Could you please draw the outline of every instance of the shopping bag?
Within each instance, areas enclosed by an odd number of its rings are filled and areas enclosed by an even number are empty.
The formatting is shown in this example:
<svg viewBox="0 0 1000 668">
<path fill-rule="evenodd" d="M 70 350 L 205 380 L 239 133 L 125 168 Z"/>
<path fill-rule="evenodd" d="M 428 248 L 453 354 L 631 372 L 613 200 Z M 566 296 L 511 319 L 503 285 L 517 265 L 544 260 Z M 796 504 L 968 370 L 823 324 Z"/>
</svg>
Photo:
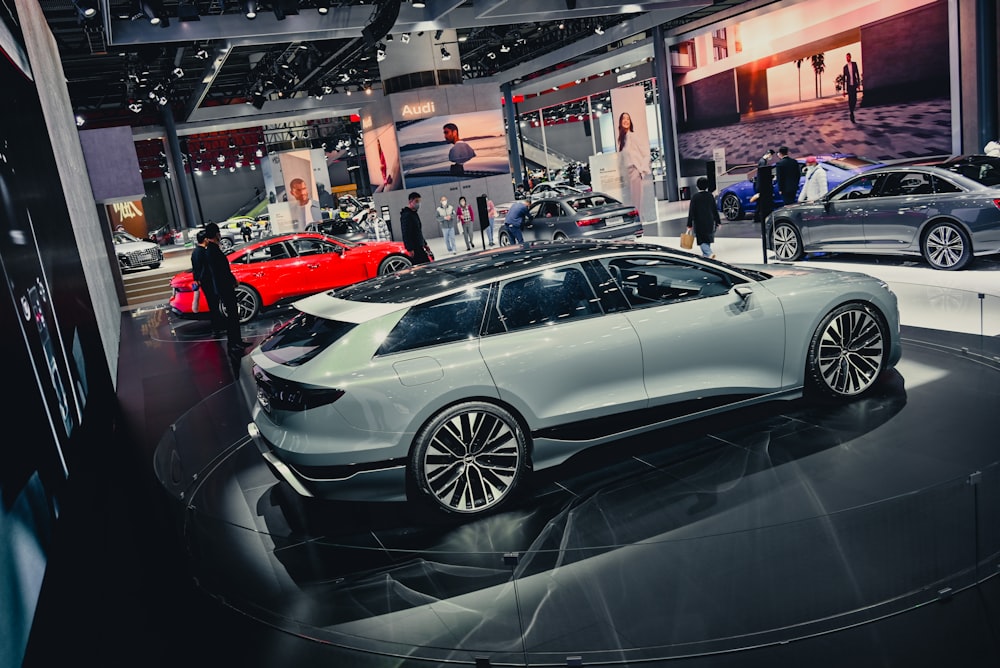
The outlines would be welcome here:
<svg viewBox="0 0 1000 668">
<path fill-rule="evenodd" d="M 680 245 L 682 249 L 692 249 L 694 244 L 695 236 L 691 233 L 686 231 L 680 235 Z"/>
</svg>

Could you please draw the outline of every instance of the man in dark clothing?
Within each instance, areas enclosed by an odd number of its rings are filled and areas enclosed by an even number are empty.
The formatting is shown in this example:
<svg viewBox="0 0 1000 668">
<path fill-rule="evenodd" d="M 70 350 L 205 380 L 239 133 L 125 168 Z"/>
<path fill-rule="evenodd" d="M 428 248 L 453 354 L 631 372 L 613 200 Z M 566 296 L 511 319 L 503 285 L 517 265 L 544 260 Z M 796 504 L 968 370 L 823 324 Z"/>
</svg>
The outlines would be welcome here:
<svg viewBox="0 0 1000 668">
<path fill-rule="evenodd" d="M 698 190 L 691 198 L 689 208 L 687 226 L 689 233 L 692 229 L 704 257 L 715 258 L 711 245 L 714 241 L 715 232 L 721 223 L 719 212 L 712 194 L 708 190 L 709 183 L 708 178 L 703 176 L 698 178 L 696 183 Z"/>
<path fill-rule="evenodd" d="M 208 276 L 221 304 L 221 314 L 227 335 L 228 349 L 231 354 L 241 354 L 250 344 L 242 339 L 235 288 L 238 282 L 232 272 L 228 259 L 219 246 L 221 235 L 219 225 L 210 222 L 205 228 L 207 242 L 206 253 Z"/>
<path fill-rule="evenodd" d="M 402 240 L 406 249 L 411 253 L 414 264 L 431 262 L 427 251 L 427 243 L 422 233 L 422 224 L 417 212 L 419 208 L 421 197 L 420 192 L 411 192 L 408 196 L 408 205 L 401 210 L 400 223 Z"/>
<path fill-rule="evenodd" d="M 520 244 L 524 243 L 522 231 L 522 225 L 531 220 L 526 198 L 514 202 L 505 216 L 504 221 L 505 226 L 510 234 L 512 245 Z"/>
<path fill-rule="evenodd" d="M 781 195 L 784 205 L 795 204 L 797 195 L 800 176 L 800 166 L 798 162 L 790 157 L 788 147 L 783 146 L 779 148 L 779 154 L 780 158 L 775 166 L 778 189 Z"/>
<path fill-rule="evenodd" d="M 220 335 L 224 333 L 224 327 L 219 311 L 219 298 L 215 290 L 208 267 L 207 239 L 205 230 L 198 230 L 196 237 L 196 245 L 191 256 L 192 272 L 205 308 L 209 314 L 213 335 Z"/>
<path fill-rule="evenodd" d="M 844 93 L 848 96 L 849 110 L 849 117 L 851 122 L 855 124 L 855 111 L 857 103 L 857 96 L 858 90 L 861 84 L 861 78 L 857 63 L 852 61 L 852 57 L 850 53 L 846 53 L 846 63 L 843 69 Z"/>
</svg>

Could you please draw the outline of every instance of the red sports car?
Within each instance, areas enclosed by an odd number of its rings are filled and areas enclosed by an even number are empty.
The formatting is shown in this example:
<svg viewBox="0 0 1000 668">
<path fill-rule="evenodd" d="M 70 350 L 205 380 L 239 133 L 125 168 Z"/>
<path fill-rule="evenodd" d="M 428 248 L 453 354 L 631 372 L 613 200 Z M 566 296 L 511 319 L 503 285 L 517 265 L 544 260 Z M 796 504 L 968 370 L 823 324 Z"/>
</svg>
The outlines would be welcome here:
<svg viewBox="0 0 1000 668">
<path fill-rule="evenodd" d="M 238 283 L 236 290 L 240 323 L 250 321 L 264 309 L 301 297 L 380 275 L 386 275 L 412 266 L 412 258 L 402 243 L 390 241 L 355 243 L 317 233 L 292 233 L 278 235 L 247 244 L 226 254 Z M 169 303 L 171 311 L 177 317 L 199 319 L 207 317 L 207 308 L 194 281 L 191 271 L 176 274 L 171 280 L 172 296 Z"/>
</svg>

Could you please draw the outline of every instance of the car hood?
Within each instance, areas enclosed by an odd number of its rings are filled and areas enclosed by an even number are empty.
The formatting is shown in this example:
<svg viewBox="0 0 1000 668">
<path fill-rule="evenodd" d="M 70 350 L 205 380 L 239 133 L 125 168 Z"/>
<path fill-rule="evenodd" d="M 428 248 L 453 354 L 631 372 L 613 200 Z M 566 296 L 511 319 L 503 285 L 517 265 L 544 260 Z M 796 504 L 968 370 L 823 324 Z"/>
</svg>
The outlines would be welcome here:
<svg viewBox="0 0 1000 668">
<path fill-rule="evenodd" d="M 858 283 L 867 283 L 874 280 L 880 280 L 870 275 L 859 272 L 853 272 L 816 267 L 810 267 L 779 263 L 774 264 L 739 264 L 740 268 L 748 269 L 770 275 L 773 279 L 762 282 L 767 285 L 778 279 L 794 279 L 796 285 L 803 286 L 807 283 L 816 286 L 846 286 Z"/>
</svg>

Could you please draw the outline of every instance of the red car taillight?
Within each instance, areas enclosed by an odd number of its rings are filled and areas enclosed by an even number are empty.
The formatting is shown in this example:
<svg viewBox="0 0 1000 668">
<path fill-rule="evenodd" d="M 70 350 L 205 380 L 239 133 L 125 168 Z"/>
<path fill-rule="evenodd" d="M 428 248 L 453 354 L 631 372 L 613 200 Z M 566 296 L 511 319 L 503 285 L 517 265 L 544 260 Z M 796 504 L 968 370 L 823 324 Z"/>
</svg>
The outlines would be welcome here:
<svg viewBox="0 0 1000 668">
<path fill-rule="evenodd" d="M 992 200 L 995 207 L 999 209 L 1000 209 L 1000 198 L 996 198 Z"/>
<path fill-rule="evenodd" d="M 602 218 L 590 218 L 586 219 L 583 219 L 576 221 L 577 227 L 584 227 L 594 225 L 601 222 Z"/>
</svg>

